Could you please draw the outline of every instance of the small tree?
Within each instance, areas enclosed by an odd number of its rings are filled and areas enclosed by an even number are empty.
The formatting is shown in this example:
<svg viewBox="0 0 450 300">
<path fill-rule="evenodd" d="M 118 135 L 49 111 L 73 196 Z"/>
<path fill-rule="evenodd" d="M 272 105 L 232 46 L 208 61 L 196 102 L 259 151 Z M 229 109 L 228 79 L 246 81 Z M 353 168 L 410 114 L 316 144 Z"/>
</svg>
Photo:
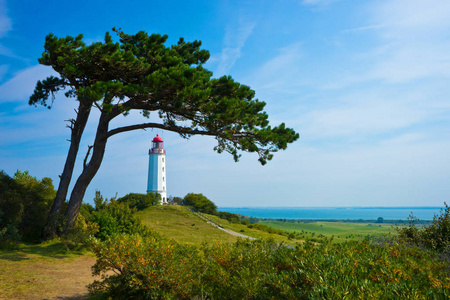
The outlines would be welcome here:
<svg viewBox="0 0 450 300">
<path fill-rule="evenodd" d="M 153 205 L 157 205 L 161 203 L 161 195 L 157 193 L 151 192 L 146 194 L 130 193 L 118 199 L 117 202 L 121 203 L 125 203 L 131 208 L 135 208 L 138 210 L 142 210 L 148 207 Z"/>
<path fill-rule="evenodd" d="M 0 211 L 3 213 L 0 221 L 0 230 L 5 232 L 1 235 L 5 238 L 8 232 L 13 236 L 18 237 L 20 235 L 24 240 L 31 241 L 39 241 L 41 237 L 41 233 L 46 221 L 46 215 L 48 214 L 52 200 L 55 196 L 55 191 L 51 179 L 47 177 L 39 180 L 30 175 L 28 171 L 22 172 L 18 170 L 12 178 L 2 171 L 0 171 Z"/>
<path fill-rule="evenodd" d="M 182 205 L 183 203 L 183 198 L 179 197 L 175 197 L 171 196 L 168 199 L 168 204 L 175 205 Z"/>
<path fill-rule="evenodd" d="M 190 193 L 184 197 L 184 205 L 193 207 L 197 211 L 209 214 L 215 214 L 217 211 L 217 206 L 210 200 L 202 194 L 198 194 Z"/>
<path fill-rule="evenodd" d="M 404 227 L 397 227 L 396 229 L 399 234 L 399 239 L 408 243 L 429 248 L 438 251 L 450 253 L 450 208 L 444 201 L 445 209 L 441 209 L 441 213 L 438 215 L 434 215 L 432 223 L 428 226 L 419 228 L 416 225 L 419 220 L 412 215 L 409 218 L 409 225 Z"/>
<path fill-rule="evenodd" d="M 212 73 L 203 67 L 209 56 L 209 51 L 200 49 L 201 41 L 185 42 L 182 37 L 177 44 L 169 47 L 165 45 L 168 37 L 157 34 L 149 35 L 142 31 L 130 36 L 119 30 L 113 29 L 119 36 L 119 42 L 114 42 L 110 34 L 106 33 L 104 42 L 98 42 L 87 46 L 82 40 L 83 36 L 59 38 L 50 33 L 46 38 L 45 51 L 39 60 L 41 64 L 50 66 L 58 73 L 60 77 L 51 76 L 44 80 L 38 82 L 29 102 L 32 105 L 40 104 L 50 108 L 56 92 L 66 89 L 66 97 L 76 98 L 78 103 L 77 118 L 70 120 L 71 138 L 69 151 L 56 197 L 49 215 L 46 235 L 54 235 L 55 227 L 52 223 L 61 210 L 67 194 L 81 138 L 92 107 L 100 111 L 94 143 L 89 147 L 83 163 L 83 169 L 72 190 L 65 214 L 69 228 L 73 226 L 79 211 L 86 189 L 99 169 L 103 159 L 108 139 L 117 134 L 138 129 L 155 128 L 176 132 L 185 138 L 195 135 L 206 135 L 215 137 L 218 143 L 214 150 L 220 153 L 229 152 L 237 162 L 240 156 L 240 151 L 256 152 L 262 165 L 272 158 L 274 152 L 286 149 L 288 143 L 292 143 L 299 138 L 298 134 L 283 123 L 275 127 L 269 126 L 268 115 L 263 110 L 265 103 L 253 98 L 256 93 L 247 86 L 234 81 L 229 75 L 216 79 L 212 77 Z M 110 122 L 117 117 L 126 115 L 132 110 L 140 111 L 143 116 L 148 118 L 155 115 L 159 122 L 148 122 L 115 128 L 110 128 Z"/>
</svg>

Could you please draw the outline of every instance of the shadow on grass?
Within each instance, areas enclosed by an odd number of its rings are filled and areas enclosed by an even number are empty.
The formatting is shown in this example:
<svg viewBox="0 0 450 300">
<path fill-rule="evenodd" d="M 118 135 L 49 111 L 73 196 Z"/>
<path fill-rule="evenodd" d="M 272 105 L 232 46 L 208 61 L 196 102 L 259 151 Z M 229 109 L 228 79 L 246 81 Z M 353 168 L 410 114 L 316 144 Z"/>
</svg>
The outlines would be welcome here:
<svg viewBox="0 0 450 300">
<path fill-rule="evenodd" d="M 1 254 L 0 257 L 1 260 L 18 261 L 30 260 L 28 259 L 30 258 L 26 257 L 26 254 Z"/>
<path fill-rule="evenodd" d="M 84 294 L 82 295 L 78 294 L 78 295 L 66 297 L 56 297 L 52 299 L 72 300 L 81 300 L 88 299 L 92 299 L 94 298 L 90 298 L 89 294 Z"/>
<path fill-rule="evenodd" d="M 53 242 L 55 243 L 32 244 L 23 244 L 19 246 L 14 249 L 0 250 L 0 259 L 14 261 L 28 260 L 29 259 L 28 255 L 36 255 L 60 259 L 71 257 L 75 255 L 83 255 L 84 253 L 80 251 L 68 251 L 61 242 Z"/>
</svg>

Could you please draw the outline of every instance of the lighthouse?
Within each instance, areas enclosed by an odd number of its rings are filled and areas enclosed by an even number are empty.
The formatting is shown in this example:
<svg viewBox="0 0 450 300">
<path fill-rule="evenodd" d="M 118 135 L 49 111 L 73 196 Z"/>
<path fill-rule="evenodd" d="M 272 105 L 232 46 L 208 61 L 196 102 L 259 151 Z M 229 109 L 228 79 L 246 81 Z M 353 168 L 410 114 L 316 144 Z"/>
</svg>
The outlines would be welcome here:
<svg viewBox="0 0 450 300">
<path fill-rule="evenodd" d="M 163 140 L 159 136 L 158 133 L 152 141 L 152 147 L 149 151 L 149 163 L 148 178 L 147 193 L 152 192 L 158 192 L 161 196 L 161 204 L 167 204 L 166 178 L 166 174 L 165 161 L 166 152 L 163 147 Z"/>
</svg>

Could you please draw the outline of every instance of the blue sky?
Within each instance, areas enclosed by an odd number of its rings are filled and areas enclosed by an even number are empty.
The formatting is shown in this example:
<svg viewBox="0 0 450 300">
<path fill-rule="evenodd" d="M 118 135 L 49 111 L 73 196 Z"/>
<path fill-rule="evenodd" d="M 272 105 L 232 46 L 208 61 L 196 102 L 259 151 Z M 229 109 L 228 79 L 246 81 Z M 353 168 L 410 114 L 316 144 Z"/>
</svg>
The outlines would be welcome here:
<svg viewBox="0 0 450 300">
<path fill-rule="evenodd" d="M 149 146 L 156 133 L 163 137 L 167 154 L 167 195 L 182 196 L 190 192 L 202 193 L 220 206 L 238 207 L 249 206 L 441 206 L 450 196 L 450 2 L 443 0 L 376 0 L 182 1 L 74 1 L 0 0 L 0 168 L 12 176 L 16 169 L 28 171 L 39 178 L 51 176 L 56 187 L 67 154 L 69 133 L 64 120 L 74 117 L 75 103 L 58 95 L 51 110 L 28 106 L 27 102 L 37 81 L 52 74 L 52 70 L 38 64 L 46 35 L 51 32 L 58 36 L 83 34 L 86 42 L 100 41 L 114 25 L 131 34 L 140 30 L 169 35 L 169 44 L 175 43 L 180 36 L 188 40 L 201 40 L 212 56 L 206 66 L 216 77 L 226 74 L 254 89 L 258 98 L 267 103 L 266 108 L 273 126 L 283 122 L 300 133 L 300 139 L 285 151 L 280 152 L 263 168 L 255 155 L 245 154 L 238 164 L 230 156 L 213 152 L 214 138 L 194 137 L 186 141 L 174 134 L 155 130 L 139 131 L 115 136 L 109 140 L 103 164 L 87 191 L 85 202 L 91 202 L 96 188 L 108 197 L 125 195 L 130 192 L 144 193 L 146 188 Z M 92 141 L 97 114 L 93 114 L 80 148 L 79 164 Z M 137 113 L 114 122 L 118 125 L 142 121 Z M 77 166 L 74 176 L 81 171 Z"/>
</svg>

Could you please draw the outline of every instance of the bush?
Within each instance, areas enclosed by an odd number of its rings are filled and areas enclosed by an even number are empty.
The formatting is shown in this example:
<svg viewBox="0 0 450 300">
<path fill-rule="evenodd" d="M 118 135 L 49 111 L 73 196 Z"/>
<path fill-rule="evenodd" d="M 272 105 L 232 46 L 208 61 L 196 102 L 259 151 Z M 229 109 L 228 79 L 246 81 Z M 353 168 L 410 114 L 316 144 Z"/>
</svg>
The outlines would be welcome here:
<svg viewBox="0 0 450 300">
<path fill-rule="evenodd" d="M 130 208 L 128 203 L 120 203 L 113 198 L 108 201 L 108 199 L 104 200 L 101 194 L 97 191 L 94 201 L 96 205 L 95 210 L 92 214 L 92 221 L 98 224 L 98 231 L 94 236 L 100 239 L 104 240 L 111 236 L 124 233 L 127 234 L 138 234 L 145 235 L 149 232 L 148 230 L 135 215 L 136 208 Z"/>
<path fill-rule="evenodd" d="M 149 237 L 144 240 L 140 236 L 132 235 L 118 235 L 101 242 L 94 240 L 93 252 L 97 255 L 97 261 L 93 268 L 93 275 L 104 275 L 105 279 L 101 281 L 96 281 L 88 287 L 92 294 L 104 293 L 114 299 L 188 299 L 201 293 L 201 286 L 197 285 L 199 276 L 204 268 L 201 264 L 201 256 L 195 247 L 182 246 L 170 241 L 161 240 L 157 237 Z"/>
<path fill-rule="evenodd" d="M 173 205 L 182 205 L 183 203 L 183 199 L 180 197 L 176 197 L 170 196 L 168 199 L 168 204 Z"/>
<path fill-rule="evenodd" d="M 202 194 L 198 194 L 188 193 L 184 198 L 184 205 L 189 206 L 190 206 L 194 209 L 200 212 L 208 214 L 216 214 L 217 210 L 217 206 L 215 204 Z"/>
<path fill-rule="evenodd" d="M 445 251 L 450 253 L 450 207 L 444 202 L 445 209 L 441 209 L 440 215 L 435 215 L 431 224 L 421 229 L 416 226 L 418 219 L 411 215 L 409 219 L 409 225 L 406 227 L 396 227 L 398 234 L 400 240 L 414 245 L 421 246 L 441 252 Z"/>
<path fill-rule="evenodd" d="M 131 208 L 135 208 L 139 211 L 144 209 L 153 205 L 159 205 L 161 202 L 161 195 L 157 193 L 151 192 L 146 194 L 130 193 L 118 199 L 117 202 L 121 203 L 125 203 Z"/>
<path fill-rule="evenodd" d="M 242 219 L 241 219 L 240 223 L 243 225 L 247 226 L 251 224 L 250 223 L 249 219 L 245 218 L 244 218 Z"/>
<path fill-rule="evenodd" d="M 10 248 L 16 244 L 20 241 L 21 237 L 16 226 L 13 224 L 5 224 L 7 225 L 3 227 L 4 228 L 0 227 L 0 248 Z M 3 213 L 0 209 L 0 224 L 2 221 L 2 217 Z"/>
<path fill-rule="evenodd" d="M 215 244 L 211 246 L 204 245 L 199 249 L 156 238 L 145 238 L 121 235 L 108 239 L 104 242 L 96 241 L 94 251 L 97 257 L 97 262 L 94 267 L 94 275 L 103 275 L 107 277 L 102 281 L 98 281 L 89 288 L 93 292 L 105 291 L 114 299 L 199 299 L 398 299 L 447 299 L 450 294 L 449 274 L 446 263 L 437 259 L 432 252 L 414 247 L 405 247 L 387 244 L 380 246 L 371 245 L 368 241 L 360 242 L 333 243 L 318 245 L 308 242 L 302 244 L 293 249 L 278 244 L 273 241 L 255 241 L 241 240 L 233 244 Z"/>
<path fill-rule="evenodd" d="M 86 221 L 85 217 L 81 214 L 79 214 L 76 220 L 74 225 L 71 229 L 67 230 L 62 239 L 63 244 L 67 250 L 80 250 L 88 247 L 90 238 L 94 237 L 99 231 L 99 226 L 97 223 Z"/>
<path fill-rule="evenodd" d="M 227 220 L 232 223 L 240 223 L 240 217 L 237 215 L 232 213 L 226 212 L 216 212 L 216 216 L 220 217 L 219 218 Z"/>
<path fill-rule="evenodd" d="M 23 172 L 17 171 L 12 178 L 2 171 L 0 171 L 0 209 L 3 214 L 0 223 L 0 231 L 2 232 L 3 242 L 7 239 L 14 237 L 13 239 L 20 239 L 30 242 L 37 242 L 41 240 L 41 234 L 46 221 L 47 216 L 56 193 L 51 179 L 46 177 L 41 180 L 38 180 L 30 175 L 28 171 Z"/>
<path fill-rule="evenodd" d="M 248 228 L 251 228 L 266 232 L 273 234 L 279 234 L 277 235 L 287 236 L 286 232 L 282 230 L 271 227 L 263 224 L 255 223 L 253 224 L 247 225 Z"/>
</svg>

